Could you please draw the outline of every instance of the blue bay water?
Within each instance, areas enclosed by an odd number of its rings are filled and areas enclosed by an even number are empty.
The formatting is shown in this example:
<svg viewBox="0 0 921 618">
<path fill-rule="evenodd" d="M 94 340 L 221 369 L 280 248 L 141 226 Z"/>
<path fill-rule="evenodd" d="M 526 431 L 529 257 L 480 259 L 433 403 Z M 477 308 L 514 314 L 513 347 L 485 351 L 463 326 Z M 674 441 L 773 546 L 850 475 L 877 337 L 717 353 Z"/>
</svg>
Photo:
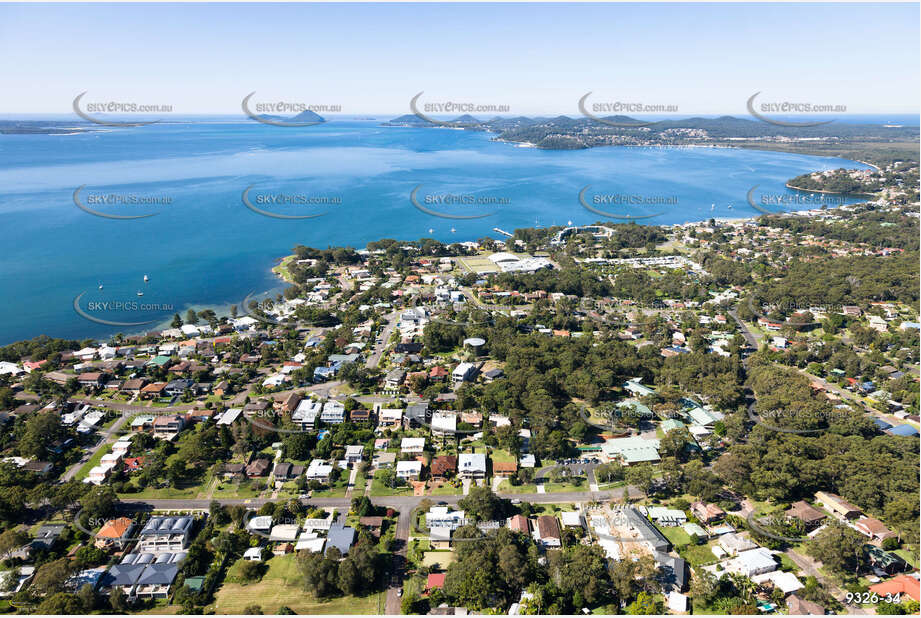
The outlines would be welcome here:
<svg viewBox="0 0 921 618">
<path fill-rule="evenodd" d="M 344 120 L 307 128 L 282 128 L 241 121 L 157 125 L 110 129 L 78 135 L 0 135 L 0 212 L 3 216 L 0 259 L 0 344 L 44 334 L 66 338 L 102 337 L 117 332 L 139 332 L 187 309 L 240 304 L 248 293 L 279 288 L 270 268 L 295 245 L 363 247 L 370 241 L 386 238 L 409 240 L 430 237 L 446 242 L 496 237 L 493 226 L 510 231 L 522 227 L 593 223 L 605 218 L 582 207 L 578 194 L 588 184 L 588 195 L 615 195 L 668 202 L 664 206 L 597 204 L 598 209 L 618 215 L 659 215 L 643 223 L 664 224 L 759 215 L 745 200 L 750 189 L 758 184 L 757 194 L 795 195 L 783 186 L 788 179 L 813 170 L 864 166 L 840 159 L 746 150 L 705 148 L 599 148 L 576 151 L 547 151 L 491 141 L 489 134 L 456 130 L 381 127 L 374 121 Z M 85 185 L 80 197 L 85 205 L 89 195 L 116 193 L 170 198 L 170 204 L 153 207 L 91 205 L 106 213 L 158 213 L 152 217 L 130 221 L 95 217 L 74 205 L 74 190 Z M 262 216 L 246 208 L 240 196 L 251 185 L 251 203 L 260 195 L 293 194 L 339 199 L 341 204 L 276 206 L 260 203 L 257 207 L 281 214 L 324 214 L 314 219 L 282 220 Z M 74 310 L 74 298 L 82 292 L 81 307 L 91 302 L 158 303 L 171 309 L 93 313 L 113 321 L 156 321 L 146 327 L 116 327 L 88 321 Z M 497 206 L 425 204 L 431 209 L 453 214 L 491 214 L 475 220 L 444 219 L 421 212 L 409 200 L 415 186 L 420 198 L 447 194 L 501 199 Z"/>
</svg>

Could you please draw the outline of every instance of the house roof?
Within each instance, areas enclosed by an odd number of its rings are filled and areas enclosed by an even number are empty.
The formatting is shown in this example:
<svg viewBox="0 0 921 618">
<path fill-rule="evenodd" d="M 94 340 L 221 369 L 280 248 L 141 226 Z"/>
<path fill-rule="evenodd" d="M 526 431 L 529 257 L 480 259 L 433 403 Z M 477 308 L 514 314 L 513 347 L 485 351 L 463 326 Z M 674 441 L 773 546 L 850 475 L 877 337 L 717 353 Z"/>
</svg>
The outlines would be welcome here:
<svg viewBox="0 0 921 618">
<path fill-rule="evenodd" d="M 427 576 L 426 590 L 430 590 L 436 588 L 443 588 L 444 586 L 446 575 L 445 573 L 432 573 Z"/>
<path fill-rule="evenodd" d="M 921 601 L 921 586 L 918 579 L 904 574 L 901 574 L 889 580 L 870 587 L 869 590 L 879 595 L 891 595 L 902 594 L 907 596 L 916 601 Z"/>
<path fill-rule="evenodd" d="M 512 473 L 517 471 L 518 466 L 517 462 L 513 461 L 509 462 L 499 462 L 493 461 L 493 473 Z"/>
<path fill-rule="evenodd" d="M 560 530 L 558 522 L 554 516 L 546 515 L 542 515 L 537 518 L 537 529 L 539 538 L 544 539 L 552 538 L 555 539 L 560 539 Z"/>
<path fill-rule="evenodd" d="M 805 502 L 806 501 L 797 501 L 791 505 L 790 509 L 786 511 L 786 515 L 799 519 L 802 521 L 807 523 L 820 521 L 826 518 L 826 514 Z"/>
<path fill-rule="evenodd" d="M 98 538 L 111 539 L 118 539 L 124 536 L 133 527 L 134 523 L 130 518 L 124 517 L 120 517 L 115 519 L 107 521 L 96 535 Z"/>
<path fill-rule="evenodd" d="M 450 455 L 444 455 L 433 458 L 431 465 L 431 474 L 444 474 L 450 472 L 456 471 L 457 465 L 457 457 Z"/>
<path fill-rule="evenodd" d="M 509 528 L 514 531 L 518 531 L 523 532 L 527 534 L 529 531 L 529 522 L 528 518 L 523 515 L 519 514 L 511 517 L 509 521 Z"/>
</svg>

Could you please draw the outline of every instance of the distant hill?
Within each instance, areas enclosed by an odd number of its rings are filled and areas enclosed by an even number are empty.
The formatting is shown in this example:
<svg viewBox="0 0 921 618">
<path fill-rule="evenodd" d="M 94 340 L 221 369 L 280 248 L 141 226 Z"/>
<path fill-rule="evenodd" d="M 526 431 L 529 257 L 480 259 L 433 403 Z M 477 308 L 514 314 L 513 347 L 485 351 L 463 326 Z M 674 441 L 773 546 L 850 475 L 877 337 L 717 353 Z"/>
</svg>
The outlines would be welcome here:
<svg viewBox="0 0 921 618">
<path fill-rule="evenodd" d="M 386 122 L 382 123 L 383 126 L 437 126 L 425 120 L 414 114 L 407 114 L 398 117 Z"/>
<path fill-rule="evenodd" d="M 465 114 L 449 122 L 460 124 L 481 124 L 480 120 L 472 116 L 473 115 Z"/>
<path fill-rule="evenodd" d="M 312 111 L 306 110 L 292 117 L 286 117 L 274 115 L 259 115 L 258 118 L 275 122 L 296 123 L 321 123 L 326 122 L 326 119 Z"/>
</svg>

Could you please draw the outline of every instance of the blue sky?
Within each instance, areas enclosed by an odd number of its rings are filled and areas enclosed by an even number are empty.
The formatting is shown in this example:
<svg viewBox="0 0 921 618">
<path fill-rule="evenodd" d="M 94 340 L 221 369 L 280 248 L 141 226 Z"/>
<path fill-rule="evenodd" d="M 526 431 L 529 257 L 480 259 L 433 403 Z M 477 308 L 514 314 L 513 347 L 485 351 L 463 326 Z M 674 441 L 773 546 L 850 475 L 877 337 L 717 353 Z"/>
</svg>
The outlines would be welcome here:
<svg viewBox="0 0 921 618">
<path fill-rule="evenodd" d="M 917 113 L 919 85 L 919 4 L 526 4 L 318 4 L 0 5 L 0 67 L 5 95 L 0 103 L 0 113 L 67 113 L 76 94 L 89 90 L 88 99 L 172 105 L 175 113 L 239 113 L 242 96 L 257 90 L 259 100 L 341 105 L 343 114 L 406 113 L 411 96 L 425 90 L 424 101 L 456 101 L 509 106 L 511 114 L 578 114 L 577 100 L 590 90 L 594 101 L 623 101 L 678 106 L 679 115 L 698 113 L 745 114 L 745 99 L 760 90 L 765 101 L 788 101 L 846 105 L 849 113 Z"/>
</svg>

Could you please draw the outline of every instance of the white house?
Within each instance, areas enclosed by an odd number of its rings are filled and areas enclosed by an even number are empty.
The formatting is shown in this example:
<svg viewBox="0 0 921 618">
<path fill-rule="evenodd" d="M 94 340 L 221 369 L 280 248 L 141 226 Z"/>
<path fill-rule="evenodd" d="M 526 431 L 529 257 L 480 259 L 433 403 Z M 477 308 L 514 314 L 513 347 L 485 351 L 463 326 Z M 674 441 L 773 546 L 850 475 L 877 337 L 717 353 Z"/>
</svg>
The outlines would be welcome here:
<svg viewBox="0 0 921 618">
<path fill-rule="evenodd" d="M 319 419 L 324 423 L 329 424 L 340 424 L 344 422 L 345 418 L 345 408 L 343 403 L 330 400 L 323 405 L 323 410 Z"/>
<path fill-rule="evenodd" d="M 329 481 L 329 477 L 333 466 L 320 459 L 315 459 L 310 462 L 305 473 L 307 480 L 314 480 L 325 483 Z"/>
<path fill-rule="evenodd" d="M 422 454 L 425 446 L 425 437 L 411 437 L 401 439 L 401 452 L 408 454 Z"/>
<path fill-rule="evenodd" d="M 397 461 L 396 473 L 398 477 L 405 480 L 414 479 L 418 479 L 421 473 L 422 467 L 422 461 Z"/>
<path fill-rule="evenodd" d="M 458 474 L 461 478 L 472 479 L 484 479 L 486 476 L 486 455 L 482 453 L 464 453 L 459 455 L 458 462 Z"/>
</svg>

